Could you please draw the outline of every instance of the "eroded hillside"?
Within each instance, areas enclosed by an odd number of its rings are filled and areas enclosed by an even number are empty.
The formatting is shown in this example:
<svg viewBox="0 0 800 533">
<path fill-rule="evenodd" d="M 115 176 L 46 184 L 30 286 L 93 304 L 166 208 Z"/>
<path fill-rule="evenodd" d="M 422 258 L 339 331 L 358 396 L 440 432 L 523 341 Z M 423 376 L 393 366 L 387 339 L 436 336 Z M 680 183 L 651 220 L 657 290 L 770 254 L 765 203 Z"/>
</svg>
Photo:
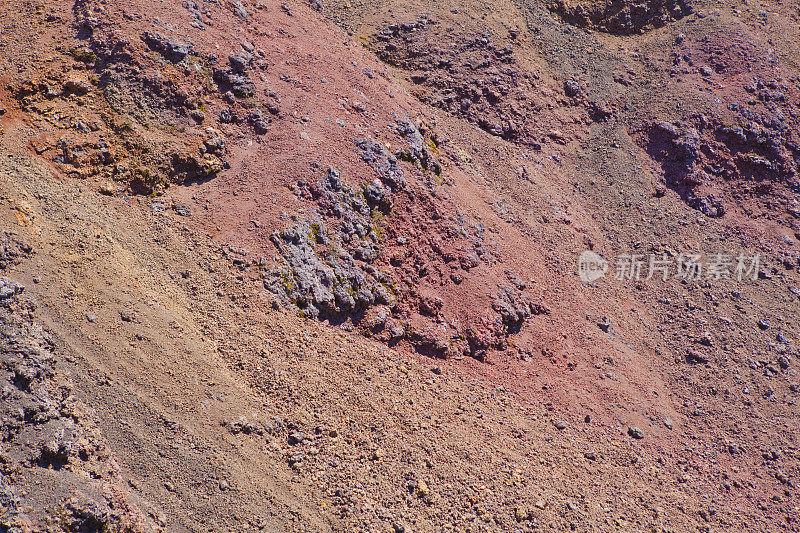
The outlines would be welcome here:
<svg viewBox="0 0 800 533">
<path fill-rule="evenodd" d="M 798 11 L 782 2 L 427 2 L 125 2 L 41 0 L 2 5 L 0 104 L 3 241 L 0 245 L 0 319 L 3 328 L 2 525 L 8 531 L 359 530 L 798 530 L 797 456 L 798 164 Z M 589 249 L 609 261 L 605 277 L 586 284 L 578 275 L 578 256 Z M 696 254 L 705 261 L 697 277 L 653 269 L 652 257 L 675 269 Z M 760 258 L 741 280 L 736 258 Z M 622 259 L 640 257 L 640 277 Z"/>
</svg>

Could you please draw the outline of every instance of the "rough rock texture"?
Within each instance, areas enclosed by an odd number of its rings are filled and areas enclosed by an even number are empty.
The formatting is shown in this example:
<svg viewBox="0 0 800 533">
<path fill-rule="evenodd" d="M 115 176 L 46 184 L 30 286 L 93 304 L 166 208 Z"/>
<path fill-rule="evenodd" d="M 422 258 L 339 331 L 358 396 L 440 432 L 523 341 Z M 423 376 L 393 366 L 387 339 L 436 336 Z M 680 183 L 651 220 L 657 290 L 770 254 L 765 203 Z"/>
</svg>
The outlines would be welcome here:
<svg viewBox="0 0 800 533">
<path fill-rule="evenodd" d="M 286 267 L 271 272 L 267 287 L 280 296 L 285 303 L 290 303 L 312 317 L 339 315 L 343 317 L 353 314 L 357 315 L 376 304 L 394 304 L 395 299 L 392 294 L 388 277 L 372 267 L 380 252 L 371 210 L 384 202 L 384 194 L 368 194 L 369 186 L 359 193 L 343 182 L 339 172 L 332 168 L 313 190 L 325 212 L 335 219 L 339 229 L 332 235 L 321 218 L 300 220 L 297 225 L 273 235 L 271 239 L 286 262 Z"/>
<path fill-rule="evenodd" d="M 570 25 L 537 0 L 325 1 L 325 21 L 310 3 L 280 1 L 9 0 L 0 5 L 0 222 L 11 233 L 2 274 L 27 286 L 3 282 L 0 295 L 30 297 L 38 303 L 34 321 L 46 326 L 47 377 L 3 367 L 5 426 L 0 496 L 7 520 L 64 529 L 126 528 L 126 505 L 139 508 L 147 524 L 169 531 L 571 531 L 795 531 L 798 523 L 798 316 L 800 273 L 794 177 L 799 41 L 796 5 L 770 0 L 697 2 L 697 12 L 644 34 L 613 35 Z M 675 263 L 688 252 L 762 255 L 754 278 L 647 276 L 649 255 Z M 575 262 L 587 250 L 609 261 L 605 276 L 585 284 Z M 623 253 L 644 257 L 639 280 L 616 275 Z M 397 43 L 397 66 L 379 62 L 369 51 Z M 406 21 L 427 23 L 378 42 L 374 36 Z M 369 305 L 385 275 L 395 300 Z M 696 206 L 718 216 L 703 216 L 680 196 L 684 187 L 707 202 Z M 517 137 L 501 134 L 515 112 L 524 118 Z M 64 414 L 67 395 L 87 406 L 83 415 Z M 469 99 L 472 112 L 442 102 L 453 93 Z M 349 311 L 336 304 L 336 286 L 354 300 Z M 13 351 L 2 356 L 36 370 L 37 365 Z M 703 186 L 686 182 L 682 174 L 700 169 Z M 330 166 L 343 177 L 338 191 L 331 190 Z M 750 171 L 739 156 L 767 161 Z"/>
<path fill-rule="evenodd" d="M 493 304 L 493 308 L 499 313 L 503 323 L 510 331 L 518 331 L 524 322 L 533 315 L 544 314 L 550 313 L 547 309 L 540 304 L 533 303 L 530 298 L 526 295 L 521 294 L 519 290 L 511 287 L 500 285 L 499 292 Z"/>
<path fill-rule="evenodd" d="M 568 22 L 577 26 L 594 28 L 606 32 L 614 34 L 629 34 L 638 33 L 650 29 L 662 27 L 693 12 L 692 5 L 692 0 L 548 0 L 548 7 L 560 15 Z"/>
<path fill-rule="evenodd" d="M 363 160 L 371 166 L 382 180 L 386 182 L 392 189 L 399 189 L 405 187 L 406 183 L 403 171 L 398 163 L 398 159 L 387 148 L 370 138 L 361 138 L 355 140 L 355 144 L 362 150 L 360 154 Z"/>
<path fill-rule="evenodd" d="M 89 37 L 71 50 L 72 68 L 62 68 L 56 65 L 31 77 L 13 77 L 9 81 L 10 92 L 23 108 L 42 118 L 57 110 L 63 124 L 71 129 L 56 139 L 44 136 L 31 139 L 31 146 L 39 154 L 49 158 L 71 175 L 82 178 L 97 176 L 109 183 L 108 190 L 113 193 L 126 189 L 137 194 L 160 193 L 172 183 L 189 183 L 213 178 L 226 166 L 224 150 L 208 150 L 207 133 L 197 128 L 205 119 L 203 97 L 214 78 L 224 91 L 231 90 L 241 96 L 252 96 L 253 87 L 246 72 L 250 65 L 235 54 L 231 56 L 231 69 L 219 68 L 216 56 L 200 54 L 193 45 L 159 31 L 143 31 L 136 40 L 120 38 L 115 29 L 98 24 L 86 2 L 78 2 L 75 7 L 76 23 Z M 176 73 L 192 72 L 189 79 L 179 83 L 168 71 Z M 266 119 L 251 119 L 254 129 L 265 130 Z M 178 129 L 187 134 L 179 137 L 174 134 Z"/>
<path fill-rule="evenodd" d="M 24 286 L 6 277 L 0 277 L 0 379 L 3 400 L 0 409 L 0 440 L 3 444 L 0 454 L 0 529 L 7 531 L 41 530 L 47 523 L 59 531 L 105 531 L 138 532 L 151 530 L 140 510 L 129 503 L 121 484 L 120 471 L 98 428 L 94 413 L 71 393 L 72 385 L 57 371 L 55 347 L 49 335 L 35 319 L 35 305 L 24 297 Z M 14 480 L 27 477 L 36 468 L 69 472 L 62 486 L 50 486 L 46 498 L 33 502 L 16 493 Z M 70 493 L 70 485 L 77 484 L 81 488 Z"/>
<path fill-rule="evenodd" d="M 791 226 L 797 210 L 796 192 L 800 187 L 800 141 L 797 134 L 797 114 L 791 108 L 791 102 L 798 100 L 797 86 L 754 78 L 753 83 L 745 85 L 743 93 L 755 96 L 748 106 L 733 102 L 728 105 L 727 116 L 695 116 L 683 125 L 667 122 L 657 122 L 649 128 L 646 147 L 649 154 L 662 164 L 667 185 L 676 190 L 688 205 L 711 217 L 722 217 L 731 206 L 742 208 L 751 216 L 758 216 L 762 209 L 754 209 L 753 202 L 759 202 L 759 198 L 770 198 L 777 204 L 770 208 L 777 220 Z M 758 101 L 764 106 L 753 108 Z"/>
<path fill-rule="evenodd" d="M 507 349 L 506 337 L 519 331 L 526 320 L 545 311 L 544 307 L 531 301 L 530 297 L 521 293 L 525 286 L 518 279 L 518 289 L 501 286 L 492 306 L 496 315 L 478 318 L 482 335 L 468 333 L 474 329 L 470 324 L 464 330 L 437 327 L 436 323 L 442 316 L 443 300 L 418 292 L 399 268 L 398 248 L 388 260 L 382 249 L 386 243 L 386 225 L 381 221 L 393 208 L 393 191 L 404 192 L 405 180 L 396 158 L 371 139 L 358 139 L 355 143 L 362 151 L 362 157 L 376 169 L 380 177 L 358 189 L 346 184 L 339 170 L 329 169 L 316 184 L 298 183 L 298 193 L 316 201 L 318 214 L 312 218 L 298 219 L 294 226 L 272 234 L 271 239 L 285 264 L 267 271 L 264 284 L 282 306 L 297 310 L 310 317 L 324 319 L 333 323 L 359 326 L 366 334 L 393 344 L 405 337 L 420 352 L 438 357 L 462 355 L 484 358 L 488 349 Z M 438 165 L 427 150 L 416 127 L 406 123 L 398 128 L 409 141 L 410 148 L 404 151 L 404 159 L 422 167 Z M 481 261 L 474 252 L 458 265 L 468 271 Z M 408 254 L 419 247 L 405 241 L 402 247 Z M 398 291 L 402 296 L 403 306 L 398 306 Z"/>
<path fill-rule="evenodd" d="M 0 237 L 0 270 L 4 270 L 11 266 L 18 264 L 23 259 L 33 252 L 33 248 L 31 244 L 27 242 L 17 234 L 12 232 L 4 231 Z"/>
<path fill-rule="evenodd" d="M 178 63 L 194 50 L 191 44 L 184 43 L 158 33 L 144 32 L 142 35 L 142 39 L 147 45 L 161 54 L 169 60 Z"/>
<path fill-rule="evenodd" d="M 541 98 L 539 75 L 519 67 L 514 54 L 513 42 L 503 43 L 489 35 L 459 32 L 428 17 L 423 17 L 413 22 L 392 24 L 378 32 L 373 45 L 378 56 L 385 62 L 409 71 L 412 82 L 424 89 L 420 97 L 423 101 L 469 121 L 495 136 L 532 146 L 541 148 L 542 137 L 550 131 L 538 123 L 537 117 L 547 105 L 545 99 Z M 439 46 L 430 44 L 442 39 L 443 34 L 448 45 Z M 571 98 L 579 102 L 579 94 L 573 92 Z"/>
</svg>

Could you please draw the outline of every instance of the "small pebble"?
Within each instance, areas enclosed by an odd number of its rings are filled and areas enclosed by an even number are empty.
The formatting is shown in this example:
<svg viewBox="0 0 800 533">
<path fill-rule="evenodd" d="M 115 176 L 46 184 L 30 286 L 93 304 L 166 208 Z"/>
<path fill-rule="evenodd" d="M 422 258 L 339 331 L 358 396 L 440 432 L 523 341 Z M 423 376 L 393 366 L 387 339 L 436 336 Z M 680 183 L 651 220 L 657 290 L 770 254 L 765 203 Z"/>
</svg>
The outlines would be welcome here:
<svg viewBox="0 0 800 533">
<path fill-rule="evenodd" d="M 630 426 L 627 431 L 628 435 L 635 439 L 643 439 L 645 435 L 643 431 L 639 428 L 635 426 Z"/>
</svg>

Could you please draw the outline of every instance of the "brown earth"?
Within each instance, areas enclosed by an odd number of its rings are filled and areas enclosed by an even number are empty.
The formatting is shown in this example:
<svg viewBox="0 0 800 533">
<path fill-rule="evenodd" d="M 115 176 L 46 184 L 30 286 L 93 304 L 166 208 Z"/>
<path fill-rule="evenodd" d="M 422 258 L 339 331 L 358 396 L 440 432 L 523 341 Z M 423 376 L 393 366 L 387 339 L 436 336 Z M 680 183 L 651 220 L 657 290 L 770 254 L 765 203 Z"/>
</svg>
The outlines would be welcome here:
<svg viewBox="0 0 800 533">
<path fill-rule="evenodd" d="M 798 304 L 799 26 L 797 9 L 781 2 L 512 2 L 174 2 L 37 0 L 1 6 L 0 133 L 2 388 L 0 531 L 281 531 L 798 530 Z M 616 280 L 614 258 L 626 253 L 675 258 L 688 253 L 761 255 L 757 279 Z M 613 262 L 606 277 L 588 285 L 577 277 L 577 255 L 589 248 Z"/>
</svg>

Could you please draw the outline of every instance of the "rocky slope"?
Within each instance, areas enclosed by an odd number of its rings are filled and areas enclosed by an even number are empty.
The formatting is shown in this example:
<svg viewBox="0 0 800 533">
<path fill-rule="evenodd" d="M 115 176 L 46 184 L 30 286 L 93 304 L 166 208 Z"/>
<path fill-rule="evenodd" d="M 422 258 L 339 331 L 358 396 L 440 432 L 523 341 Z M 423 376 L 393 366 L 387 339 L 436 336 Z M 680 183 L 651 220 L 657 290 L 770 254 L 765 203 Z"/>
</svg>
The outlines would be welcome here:
<svg viewBox="0 0 800 533">
<path fill-rule="evenodd" d="M 2 323 L 2 531 L 505 530 L 798 530 L 798 419 L 797 412 L 798 208 L 798 12 L 780 2 L 448 2 L 124 2 L 39 0 L 3 4 L 0 69 L 0 221 L 0 319 Z M 651 255 L 674 267 L 698 254 L 717 274 L 635 276 L 618 261 L 636 254 L 646 275 Z M 589 249 L 610 261 L 605 277 L 587 284 L 578 277 L 578 255 Z M 737 258 L 759 255 L 759 265 L 736 280 Z"/>
</svg>

